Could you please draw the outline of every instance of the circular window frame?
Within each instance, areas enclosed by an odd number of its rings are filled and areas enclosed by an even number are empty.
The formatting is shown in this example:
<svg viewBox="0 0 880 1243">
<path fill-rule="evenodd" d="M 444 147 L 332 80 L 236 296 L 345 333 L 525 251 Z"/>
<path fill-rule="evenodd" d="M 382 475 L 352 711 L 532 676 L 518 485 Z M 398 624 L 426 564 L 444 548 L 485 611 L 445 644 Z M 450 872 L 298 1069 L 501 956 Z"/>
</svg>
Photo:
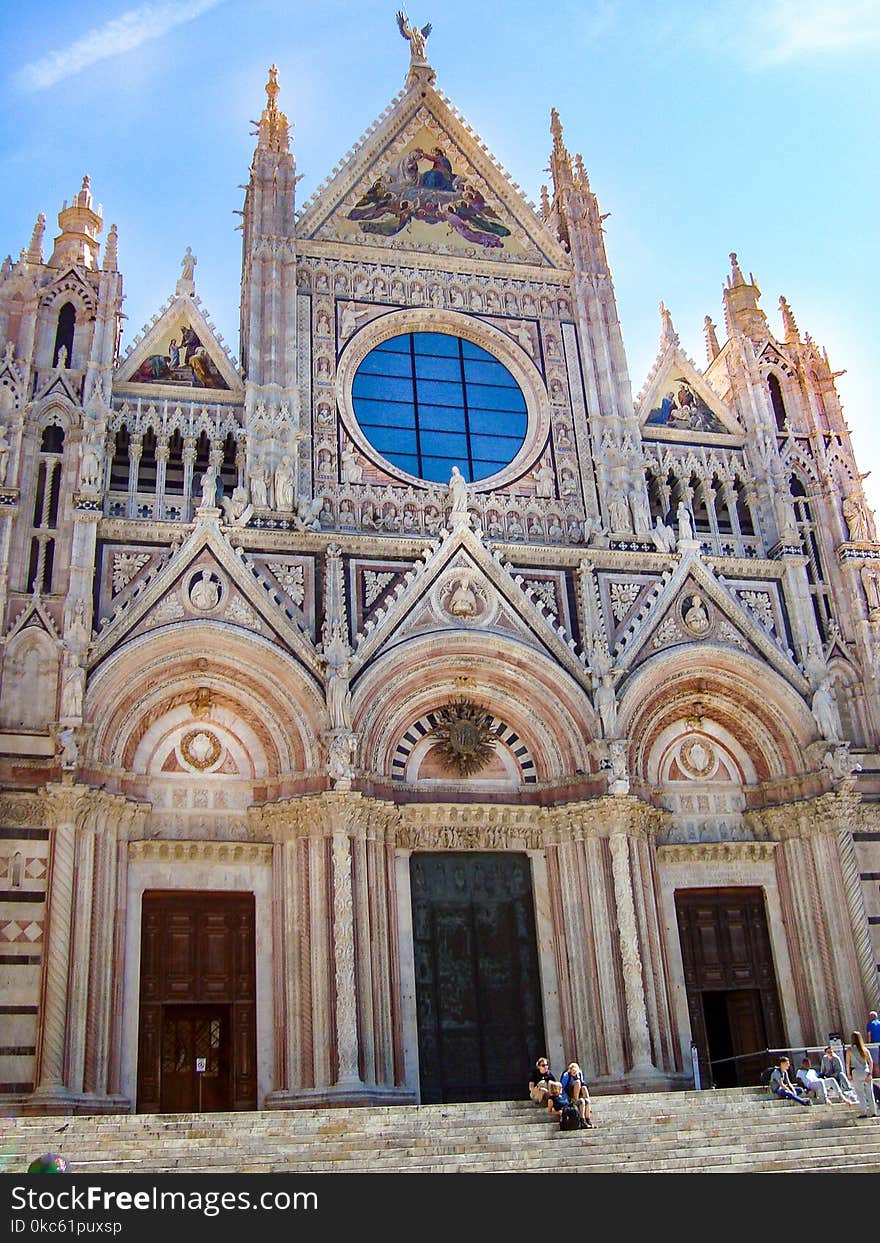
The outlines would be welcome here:
<svg viewBox="0 0 880 1243">
<path fill-rule="evenodd" d="M 512 461 L 494 474 L 467 485 L 470 492 L 487 492 L 501 489 L 520 476 L 536 461 L 546 444 L 550 429 L 549 398 L 541 373 L 527 353 L 499 328 L 452 312 L 426 308 L 392 311 L 369 322 L 351 338 L 337 362 L 336 397 L 345 430 L 359 449 L 373 463 L 405 485 L 427 489 L 445 486 L 443 482 L 428 480 L 409 473 L 395 465 L 373 446 L 361 428 L 354 409 L 352 390 L 355 376 L 360 365 L 370 352 L 384 341 L 409 333 L 434 332 L 460 338 L 484 349 L 507 368 L 519 386 L 526 404 L 527 425 L 523 443 Z"/>
</svg>

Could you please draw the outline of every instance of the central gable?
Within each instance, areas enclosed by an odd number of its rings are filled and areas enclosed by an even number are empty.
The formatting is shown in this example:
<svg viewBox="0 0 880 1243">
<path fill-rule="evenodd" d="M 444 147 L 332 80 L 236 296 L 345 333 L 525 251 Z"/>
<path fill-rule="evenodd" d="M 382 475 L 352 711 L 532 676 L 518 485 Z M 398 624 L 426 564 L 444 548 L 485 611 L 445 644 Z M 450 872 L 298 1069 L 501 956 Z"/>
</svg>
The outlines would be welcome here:
<svg viewBox="0 0 880 1243">
<path fill-rule="evenodd" d="M 438 92 L 422 83 L 420 90 L 408 90 L 395 103 L 384 120 L 305 207 L 297 229 L 300 238 L 482 259 L 498 259 L 544 266 L 568 267 L 565 253 L 512 182 Z"/>
</svg>

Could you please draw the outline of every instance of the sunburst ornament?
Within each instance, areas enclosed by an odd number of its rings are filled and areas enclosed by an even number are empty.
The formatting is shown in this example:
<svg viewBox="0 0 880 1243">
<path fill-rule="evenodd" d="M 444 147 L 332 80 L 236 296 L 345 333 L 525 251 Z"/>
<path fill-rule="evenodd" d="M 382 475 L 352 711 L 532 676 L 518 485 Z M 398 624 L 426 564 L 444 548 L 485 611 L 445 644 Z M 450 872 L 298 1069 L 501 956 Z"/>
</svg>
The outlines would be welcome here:
<svg viewBox="0 0 880 1243">
<path fill-rule="evenodd" d="M 496 741 L 491 732 L 491 716 L 476 704 L 467 699 L 461 699 L 446 705 L 437 713 L 438 723 L 434 731 L 435 747 L 447 768 L 453 770 L 460 776 L 471 776 L 485 767 L 492 758 Z"/>
</svg>

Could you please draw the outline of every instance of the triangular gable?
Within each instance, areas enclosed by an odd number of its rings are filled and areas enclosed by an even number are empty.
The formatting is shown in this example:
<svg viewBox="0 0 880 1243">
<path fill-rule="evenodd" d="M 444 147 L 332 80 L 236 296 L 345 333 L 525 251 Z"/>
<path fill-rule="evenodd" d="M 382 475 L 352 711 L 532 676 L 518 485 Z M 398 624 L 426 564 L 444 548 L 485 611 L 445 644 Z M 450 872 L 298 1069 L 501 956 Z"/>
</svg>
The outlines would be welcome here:
<svg viewBox="0 0 880 1243">
<path fill-rule="evenodd" d="M 138 391 L 152 392 L 158 387 L 180 395 L 181 391 L 196 389 L 209 391 L 214 395 L 225 393 L 240 396 L 243 392 L 242 381 L 228 353 L 216 335 L 196 296 L 184 293 L 175 296 L 162 308 L 155 323 L 146 327 L 142 339 L 137 339 L 117 369 L 113 386 L 132 385 Z"/>
<path fill-rule="evenodd" d="M 92 648 L 90 666 L 94 668 L 125 640 L 165 624 L 204 620 L 221 621 L 263 636 L 298 658 L 316 677 L 321 677 L 320 664 L 313 644 L 292 609 L 276 602 L 275 585 L 267 581 L 241 550 L 234 551 L 213 519 L 198 518 L 190 536 L 136 597 L 123 603 L 103 628 Z"/>
<path fill-rule="evenodd" d="M 735 416 L 704 377 L 676 344 L 670 343 L 658 359 L 637 401 L 636 414 L 645 432 L 673 435 L 675 439 L 689 439 L 698 436 L 702 439 L 706 435 L 735 436 L 741 443 L 743 431 Z"/>
<path fill-rule="evenodd" d="M 42 401 L 49 397 L 63 398 L 73 406 L 79 406 L 79 395 L 77 387 L 70 377 L 70 373 L 56 368 L 50 375 L 48 380 L 35 394 L 35 401 Z"/>
<path fill-rule="evenodd" d="M 349 244 L 446 254 L 568 268 L 568 256 L 515 185 L 443 94 L 426 81 L 416 82 L 394 101 L 378 125 L 358 145 L 304 207 L 296 232 L 299 238 L 340 241 Z"/>
<path fill-rule="evenodd" d="M 358 664 L 362 666 L 384 648 L 414 634 L 442 629 L 459 630 L 479 628 L 482 619 L 461 622 L 456 619 L 454 602 L 431 598 L 442 577 L 444 592 L 451 596 L 460 582 L 478 597 L 477 610 L 483 582 L 490 588 L 485 625 L 547 652 L 583 686 L 589 686 L 590 679 L 583 654 L 576 654 L 574 641 L 566 636 L 564 628 L 555 624 L 553 618 L 540 599 L 517 583 L 510 569 L 488 550 L 470 528 L 463 526 L 442 532 L 440 538 L 404 577 L 387 605 L 366 622 L 364 631 L 357 636 L 356 653 Z M 438 620 L 438 614 L 449 616 L 448 624 Z"/>
<path fill-rule="evenodd" d="M 694 550 L 686 552 L 678 566 L 647 610 L 641 611 L 634 624 L 622 632 L 615 649 L 615 665 L 621 669 L 632 669 L 662 649 L 685 643 L 716 643 L 746 651 L 769 663 L 801 694 L 807 693 L 808 684 L 787 649 L 770 635 L 752 611 L 729 591 Z"/>
<path fill-rule="evenodd" d="M 36 594 L 26 603 L 10 626 L 5 637 L 7 642 L 27 626 L 32 626 L 42 630 L 52 639 L 56 641 L 61 639 L 59 632 L 51 615 L 46 609 L 41 598 Z"/>
</svg>

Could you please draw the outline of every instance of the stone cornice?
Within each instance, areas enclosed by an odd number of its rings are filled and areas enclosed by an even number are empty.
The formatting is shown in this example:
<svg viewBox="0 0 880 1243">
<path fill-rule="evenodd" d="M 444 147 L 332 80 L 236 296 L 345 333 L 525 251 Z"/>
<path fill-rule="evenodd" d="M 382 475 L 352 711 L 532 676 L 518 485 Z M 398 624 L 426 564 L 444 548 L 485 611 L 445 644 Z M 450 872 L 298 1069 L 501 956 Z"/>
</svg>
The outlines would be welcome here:
<svg viewBox="0 0 880 1243">
<path fill-rule="evenodd" d="M 808 838 L 823 834 L 835 834 L 842 830 L 855 829 L 862 819 L 860 796 L 848 781 L 838 791 L 825 793 L 816 798 L 748 811 L 743 818 L 746 827 L 750 829 L 756 839 L 767 841 L 783 841 Z"/>
<path fill-rule="evenodd" d="M 297 238 L 297 258 L 302 262 L 312 261 L 358 265 L 367 264 L 411 270 L 428 278 L 438 270 L 453 275 L 494 278 L 505 285 L 524 281 L 568 289 L 572 278 L 571 269 L 540 265 L 528 260 L 505 256 L 506 262 L 503 266 L 496 260 L 484 260 L 474 257 L 414 249 L 390 251 L 385 248 L 328 239 Z"/>
<path fill-rule="evenodd" d="M 21 793 L 8 791 L 0 796 L 0 822 L 8 825 L 51 828 L 65 823 L 84 831 L 114 831 L 121 834 L 130 831 L 138 821 L 142 822 L 150 810 L 150 804 L 134 802 L 123 796 L 77 784 L 49 783 L 38 793 Z"/>
<path fill-rule="evenodd" d="M 747 842 L 729 842 L 706 844 L 693 843 L 661 846 L 657 848 L 657 854 L 660 865 L 676 863 L 690 863 L 713 864 L 724 862 L 766 863 L 772 861 L 778 843 L 765 841 L 751 841 Z"/>
<path fill-rule="evenodd" d="M 310 795 L 252 808 L 249 813 L 253 830 L 279 840 L 297 837 L 330 836 L 341 831 L 354 833 L 367 839 L 393 841 L 399 816 L 398 810 L 393 803 L 364 796 L 361 792 L 330 790 L 317 795 Z"/>
<path fill-rule="evenodd" d="M 176 863 L 197 862 L 257 865 L 267 867 L 271 866 L 273 848 L 271 844 L 208 841 L 152 840 L 129 841 L 128 855 L 130 862 L 149 862 Z"/>
</svg>

